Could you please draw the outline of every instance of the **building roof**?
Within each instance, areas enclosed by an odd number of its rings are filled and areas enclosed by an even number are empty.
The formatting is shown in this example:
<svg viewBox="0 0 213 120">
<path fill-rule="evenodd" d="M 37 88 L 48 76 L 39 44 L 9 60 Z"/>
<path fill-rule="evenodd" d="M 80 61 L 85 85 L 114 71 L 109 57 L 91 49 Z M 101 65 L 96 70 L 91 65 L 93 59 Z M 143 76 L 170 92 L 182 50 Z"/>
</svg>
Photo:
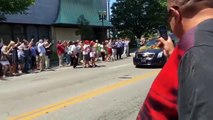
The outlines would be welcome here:
<svg viewBox="0 0 213 120">
<path fill-rule="evenodd" d="M 59 13 L 57 18 L 55 24 L 62 24 L 75 25 L 80 23 L 78 23 L 78 19 L 80 16 L 84 16 L 85 19 L 89 21 L 89 25 L 94 26 L 102 26 L 102 22 L 99 19 L 98 11 L 107 11 L 107 1 L 105 0 L 59 0 L 61 1 L 60 6 Z M 112 27 L 111 23 L 109 21 L 105 20 L 104 22 L 104 26 L 108 27 Z"/>
<path fill-rule="evenodd" d="M 29 10 L 26 12 L 29 14 L 6 15 L 7 19 L 6 23 L 30 24 L 51 25 L 58 25 L 67 26 L 78 25 L 78 18 L 83 15 L 85 19 L 89 21 L 89 25 L 94 26 L 101 27 L 102 23 L 99 19 L 98 11 L 107 11 L 107 0 L 36 0 L 35 4 L 29 7 Z M 112 27 L 112 25 L 109 21 L 105 20 L 104 22 L 104 26 L 107 27 Z"/>
<path fill-rule="evenodd" d="M 28 14 L 7 15 L 7 23 L 16 23 L 31 24 L 35 24 L 50 25 L 54 23 L 58 14 L 59 6 L 59 0 L 35 0 L 35 5 L 29 7 L 29 10 L 26 11 Z"/>
</svg>

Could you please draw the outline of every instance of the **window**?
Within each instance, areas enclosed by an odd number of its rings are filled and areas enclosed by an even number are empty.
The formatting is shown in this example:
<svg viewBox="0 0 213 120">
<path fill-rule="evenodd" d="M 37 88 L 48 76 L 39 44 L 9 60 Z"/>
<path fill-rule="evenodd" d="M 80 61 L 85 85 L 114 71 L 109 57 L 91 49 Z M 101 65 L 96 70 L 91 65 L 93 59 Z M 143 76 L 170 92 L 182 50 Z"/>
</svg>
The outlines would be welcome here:
<svg viewBox="0 0 213 120">
<path fill-rule="evenodd" d="M 33 38 L 37 41 L 38 41 L 38 34 L 37 27 L 32 25 L 28 26 L 27 27 L 27 39 L 29 40 Z"/>
<path fill-rule="evenodd" d="M 5 44 L 9 43 L 9 42 L 12 38 L 12 33 L 11 26 L 6 24 L 0 24 L 0 39 L 4 39 L 3 40 Z"/>
<path fill-rule="evenodd" d="M 13 27 L 14 33 L 14 39 L 18 38 L 23 39 L 25 38 L 26 40 L 24 32 L 24 27 L 21 25 L 16 25 Z"/>
<path fill-rule="evenodd" d="M 39 37 L 40 39 L 49 38 L 49 28 L 46 26 L 40 26 L 39 29 Z"/>
</svg>

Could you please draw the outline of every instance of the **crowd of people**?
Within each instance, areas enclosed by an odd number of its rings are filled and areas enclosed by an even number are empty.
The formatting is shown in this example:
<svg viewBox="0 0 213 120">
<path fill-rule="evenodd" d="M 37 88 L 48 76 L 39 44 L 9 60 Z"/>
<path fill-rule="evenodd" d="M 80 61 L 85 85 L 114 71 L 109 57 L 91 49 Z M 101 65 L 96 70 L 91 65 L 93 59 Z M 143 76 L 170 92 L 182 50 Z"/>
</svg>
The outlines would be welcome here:
<svg viewBox="0 0 213 120">
<path fill-rule="evenodd" d="M 82 59 L 83 61 L 83 65 L 85 68 L 88 67 L 96 67 L 96 61 L 98 61 L 100 57 L 102 61 L 112 61 L 117 60 L 122 58 L 122 56 L 129 56 L 129 39 L 109 39 L 111 40 L 107 40 L 101 43 L 100 44 L 98 40 L 94 41 L 88 41 L 90 40 L 80 41 L 79 40 L 72 42 L 74 41 L 63 41 L 65 42 L 58 41 L 57 44 L 57 52 L 59 60 L 58 59 L 60 68 L 61 67 L 64 66 L 63 62 L 64 63 L 65 62 L 65 66 L 66 65 L 70 65 L 74 67 L 74 68 L 79 64 L 81 64 Z M 65 61 L 62 60 L 65 58 Z"/>
<path fill-rule="evenodd" d="M 106 40 L 100 43 L 98 40 L 92 41 L 87 40 L 81 41 L 82 40 L 72 41 L 62 41 L 58 40 L 56 45 L 54 45 L 47 39 L 40 39 L 38 42 L 33 39 L 31 41 L 25 40 L 17 40 L 17 42 L 11 41 L 7 46 L 1 40 L 0 46 L 1 50 L 0 59 L 0 78 L 4 78 L 7 76 L 15 76 L 20 75 L 26 73 L 39 72 L 50 69 L 51 56 L 54 52 L 53 51 L 55 50 L 58 57 L 58 63 L 59 67 L 69 66 L 73 66 L 74 69 L 79 65 L 83 65 L 84 68 L 91 67 L 95 67 L 99 66 L 95 63 L 98 61 L 113 61 L 121 59 L 124 56 L 128 57 L 130 52 L 129 51 L 129 44 L 130 40 L 126 38 L 124 39 L 112 39 Z"/>
</svg>

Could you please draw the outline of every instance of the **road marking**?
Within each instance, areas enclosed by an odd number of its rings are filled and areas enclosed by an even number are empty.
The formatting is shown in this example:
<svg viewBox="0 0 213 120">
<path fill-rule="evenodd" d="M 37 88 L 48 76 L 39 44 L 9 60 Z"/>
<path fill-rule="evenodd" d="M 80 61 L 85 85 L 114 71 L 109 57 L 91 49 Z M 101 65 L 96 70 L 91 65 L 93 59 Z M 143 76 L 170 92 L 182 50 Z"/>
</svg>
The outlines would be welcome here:
<svg viewBox="0 0 213 120">
<path fill-rule="evenodd" d="M 111 67 L 108 69 L 115 69 L 128 66 L 130 65 L 134 65 L 131 63 L 122 65 Z"/>
<path fill-rule="evenodd" d="M 63 108 L 68 106 L 72 106 L 73 105 L 84 101 L 103 94 L 114 90 L 131 84 L 141 81 L 154 76 L 158 74 L 156 73 L 159 73 L 159 70 L 154 70 L 154 71 L 146 73 L 142 75 L 135 77 L 131 79 L 119 82 L 112 85 L 108 86 L 92 91 L 85 93 L 75 97 L 69 99 L 64 101 L 53 104 L 37 109 L 30 112 L 19 115 L 15 117 L 10 118 L 7 120 L 31 120 L 41 116 L 49 113 Z"/>
</svg>

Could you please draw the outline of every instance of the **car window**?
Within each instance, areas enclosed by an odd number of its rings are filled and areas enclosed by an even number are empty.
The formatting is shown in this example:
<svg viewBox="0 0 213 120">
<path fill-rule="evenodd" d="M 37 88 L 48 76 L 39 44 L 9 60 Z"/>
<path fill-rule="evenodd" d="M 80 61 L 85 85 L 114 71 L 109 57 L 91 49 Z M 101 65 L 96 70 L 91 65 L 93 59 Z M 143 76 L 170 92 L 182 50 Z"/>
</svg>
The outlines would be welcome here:
<svg viewBox="0 0 213 120">
<path fill-rule="evenodd" d="M 147 41 L 146 46 L 149 47 L 157 44 L 157 40 L 155 39 Z"/>
</svg>

